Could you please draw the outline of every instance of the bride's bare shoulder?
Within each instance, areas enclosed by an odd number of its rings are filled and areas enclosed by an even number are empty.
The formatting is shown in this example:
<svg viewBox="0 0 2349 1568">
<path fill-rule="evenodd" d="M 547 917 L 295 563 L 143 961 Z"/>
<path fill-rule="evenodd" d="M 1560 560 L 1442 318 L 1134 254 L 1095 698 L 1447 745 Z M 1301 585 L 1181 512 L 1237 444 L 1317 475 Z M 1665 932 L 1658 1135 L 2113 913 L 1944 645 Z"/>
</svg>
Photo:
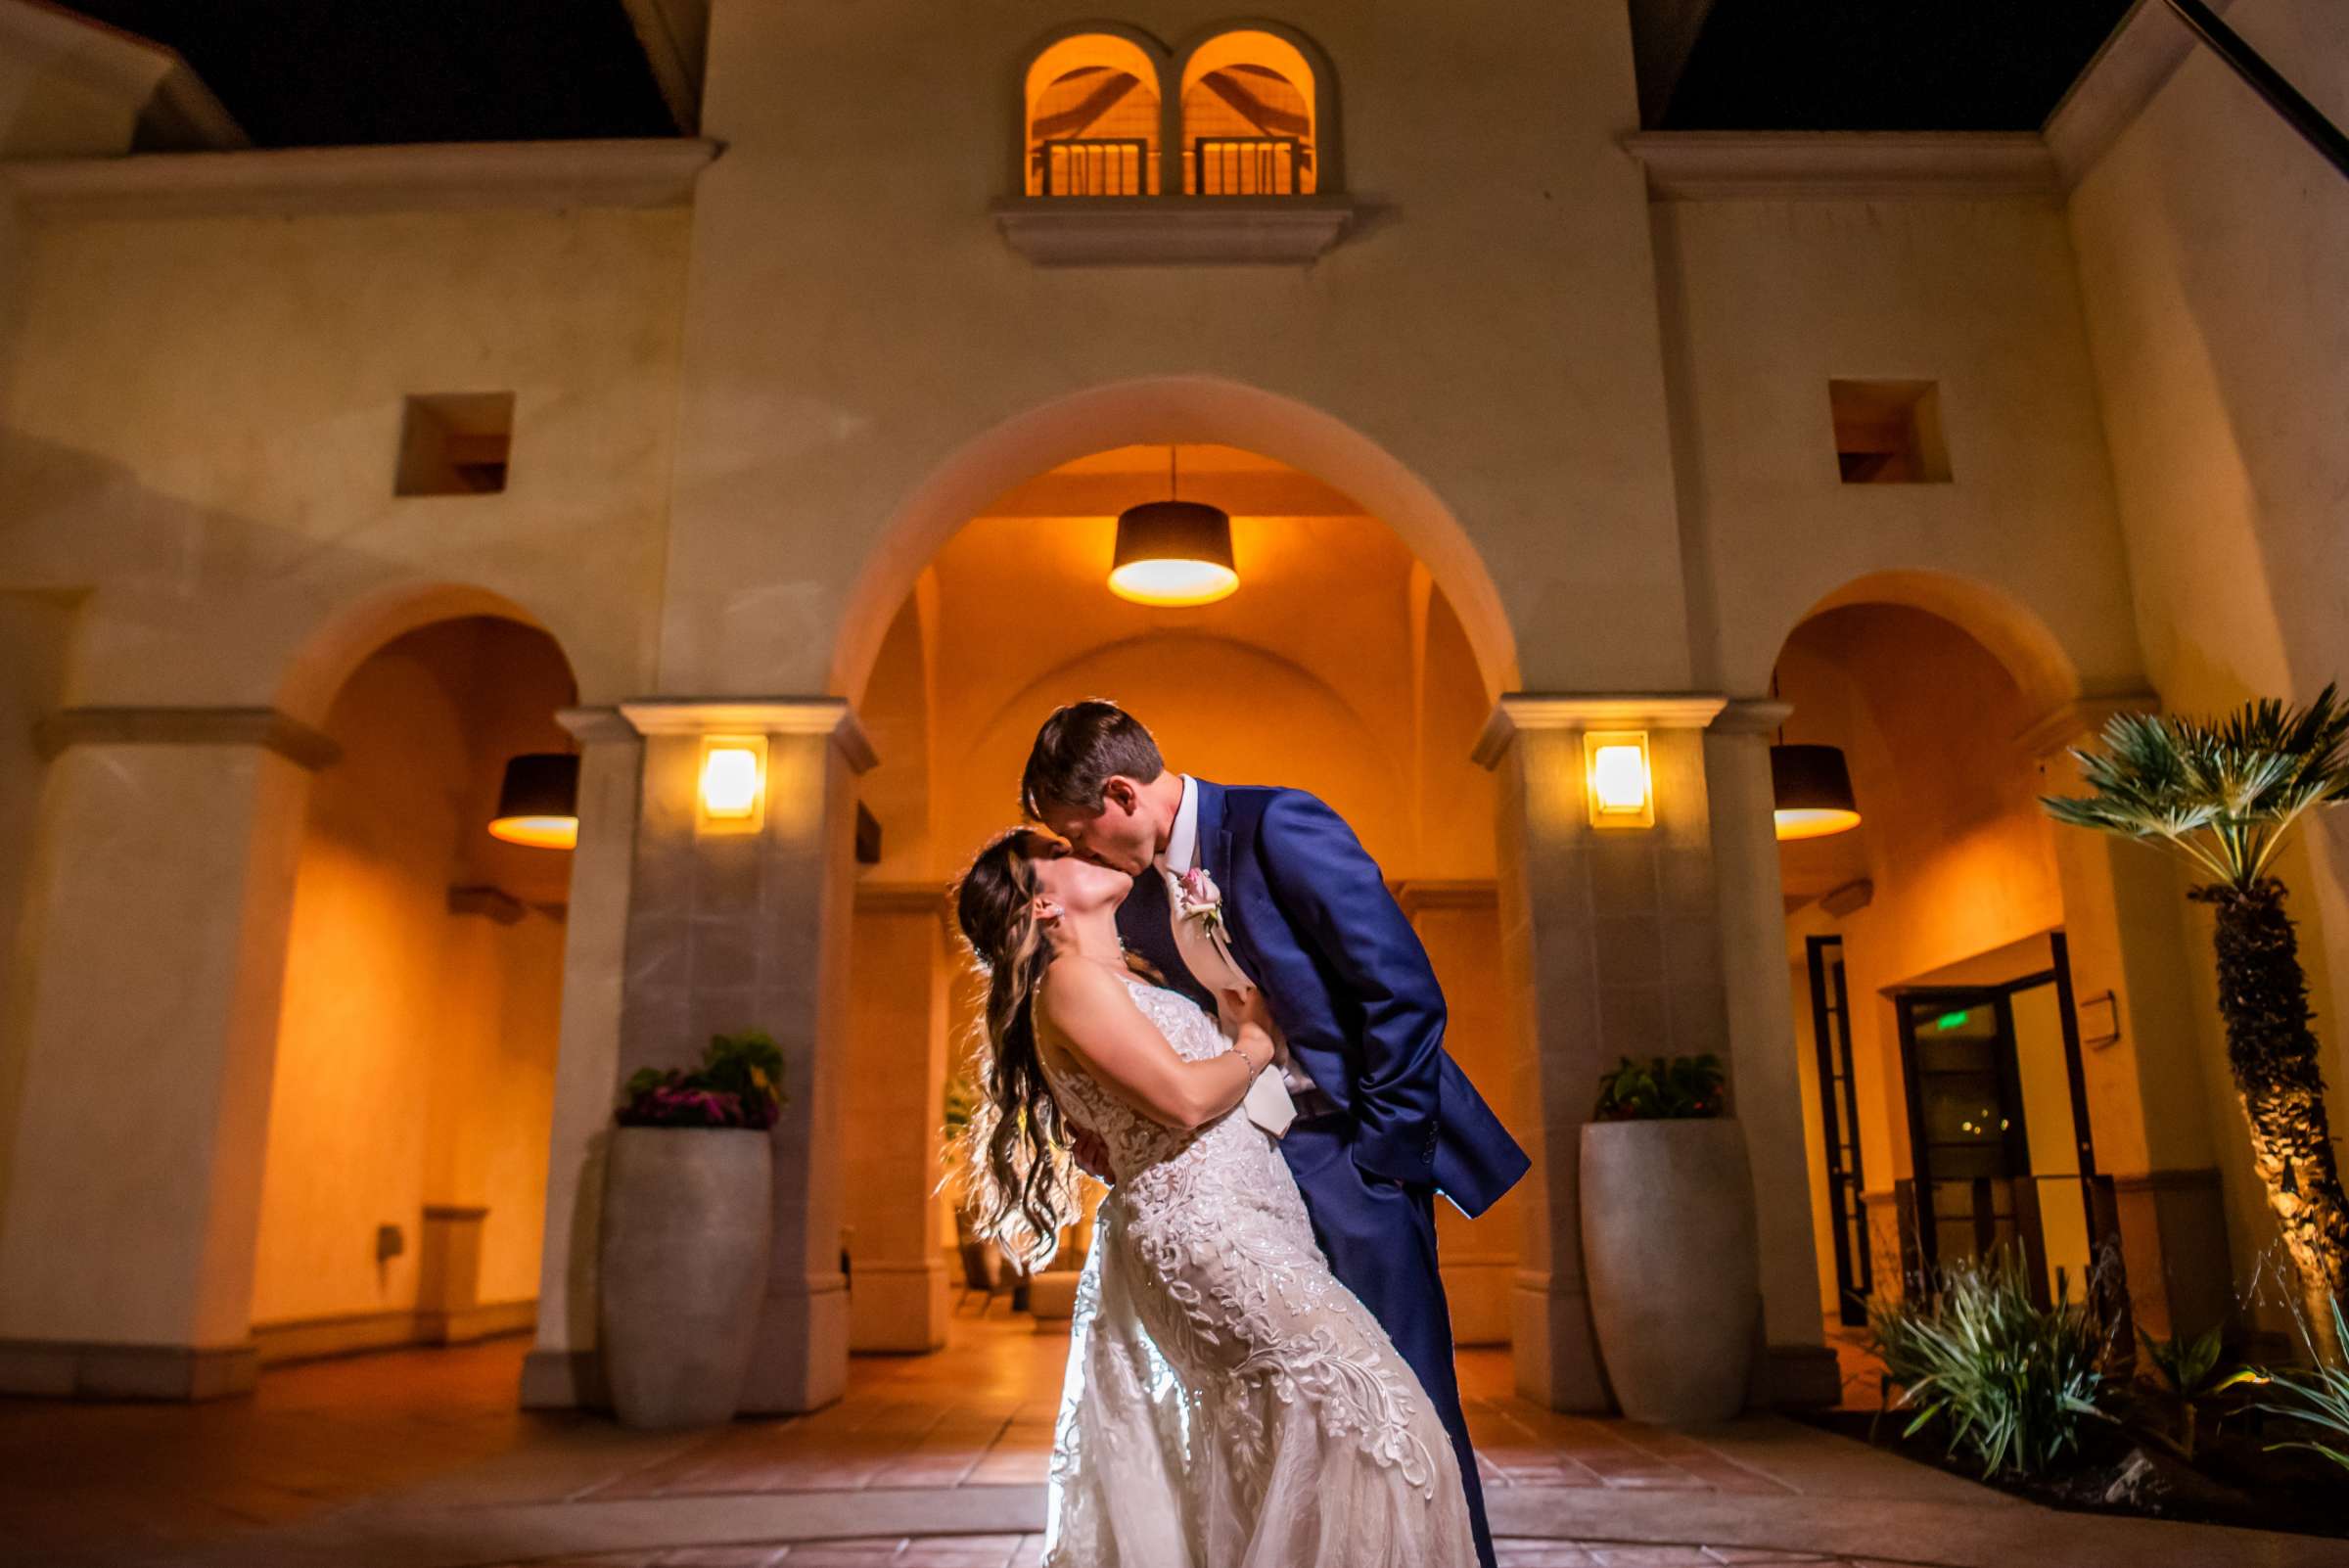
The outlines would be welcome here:
<svg viewBox="0 0 2349 1568">
<path fill-rule="evenodd" d="M 1036 997 L 1040 1012 L 1064 1037 L 1077 1035 L 1121 1010 L 1133 1011 L 1132 997 L 1119 975 L 1102 964 L 1073 956 L 1054 959 L 1046 968 Z"/>
</svg>

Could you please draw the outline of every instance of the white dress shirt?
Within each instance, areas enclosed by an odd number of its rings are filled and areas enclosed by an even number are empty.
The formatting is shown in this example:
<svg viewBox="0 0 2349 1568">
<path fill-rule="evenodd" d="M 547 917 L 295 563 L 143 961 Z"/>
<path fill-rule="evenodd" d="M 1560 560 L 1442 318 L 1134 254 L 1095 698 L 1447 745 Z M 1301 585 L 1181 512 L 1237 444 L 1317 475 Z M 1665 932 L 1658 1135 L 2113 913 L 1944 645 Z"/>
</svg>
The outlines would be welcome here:
<svg viewBox="0 0 2349 1568">
<path fill-rule="evenodd" d="M 1236 1037 L 1238 1024 L 1222 994 L 1228 990 L 1253 991 L 1257 989 L 1223 940 L 1181 912 L 1180 877 L 1198 865 L 1198 786 L 1194 777 L 1180 774 L 1183 790 L 1166 851 L 1154 861 L 1167 885 L 1172 931 L 1178 950 L 1194 977 L 1216 994 L 1219 1023 L 1227 1038 Z M 1276 1073 L 1259 1074 L 1246 1102 L 1250 1119 L 1278 1137 L 1301 1106 L 1311 1109 L 1327 1104 L 1327 1097 L 1291 1056 L 1276 1023 L 1271 1026 Z"/>
</svg>

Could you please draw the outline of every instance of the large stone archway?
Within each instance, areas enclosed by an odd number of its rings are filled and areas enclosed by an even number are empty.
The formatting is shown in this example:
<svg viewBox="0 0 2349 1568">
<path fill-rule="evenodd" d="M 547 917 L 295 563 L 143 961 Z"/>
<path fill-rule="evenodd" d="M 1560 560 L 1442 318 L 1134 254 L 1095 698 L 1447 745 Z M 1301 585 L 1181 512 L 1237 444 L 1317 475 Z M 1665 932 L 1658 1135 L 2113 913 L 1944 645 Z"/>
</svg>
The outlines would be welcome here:
<svg viewBox="0 0 2349 1568">
<path fill-rule="evenodd" d="M 993 426 L 965 441 L 899 501 L 864 561 L 839 616 L 828 690 L 852 700 L 860 696 L 890 622 L 938 549 L 990 501 L 1025 479 L 1089 453 L 1135 443 L 1221 443 L 1261 453 L 1322 481 L 1386 524 L 1426 568 L 1460 617 L 1492 698 L 1519 684 L 1516 637 L 1491 576 L 1469 530 L 1427 484 L 1378 443 L 1330 414 L 1289 397 L 1225 378 L 1172 375 L 1120 382 L 1074 392 Z"/>
</svg>

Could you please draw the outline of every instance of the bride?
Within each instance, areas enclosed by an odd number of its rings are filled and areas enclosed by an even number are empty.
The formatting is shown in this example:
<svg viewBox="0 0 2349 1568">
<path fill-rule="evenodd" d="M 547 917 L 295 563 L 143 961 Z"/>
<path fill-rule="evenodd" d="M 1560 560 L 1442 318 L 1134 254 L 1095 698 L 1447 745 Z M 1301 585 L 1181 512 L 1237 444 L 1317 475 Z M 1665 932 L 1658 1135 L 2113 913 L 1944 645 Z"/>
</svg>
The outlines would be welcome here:
<svg viewBox="0 0 2349 1568">
<path fill-rule="evenodd" d="M 1048 1259 L 1076 1209 L 1068 1132 L 1074 1123 L 1099 1137 L 1114 1176 L 1081 1280 L 1051 1465 L 1045 1565 L 1062 1568 L 1474 1568 L 1476 1553 L 1454 1449 L 1412 1373 L 1367 1309 L 1336 1280 L 1315 1241 L 1294 1178 L 1270 1138 L 1235 1109 L 1274 1051 L 1260 994 L 1235 995 L 1236 1038 L 1186 997 L 1156 985 L 1124 955 L 1114 917 L 1133 879 L 1073 856 L 1066 842 L 1036 829 L 1012 829 L 985 848 L 957 884 L 957 922 L 989 980 L 979 1105 L 968 1134 L 977 1226 L 1034 1265 Z"/>
</svg>

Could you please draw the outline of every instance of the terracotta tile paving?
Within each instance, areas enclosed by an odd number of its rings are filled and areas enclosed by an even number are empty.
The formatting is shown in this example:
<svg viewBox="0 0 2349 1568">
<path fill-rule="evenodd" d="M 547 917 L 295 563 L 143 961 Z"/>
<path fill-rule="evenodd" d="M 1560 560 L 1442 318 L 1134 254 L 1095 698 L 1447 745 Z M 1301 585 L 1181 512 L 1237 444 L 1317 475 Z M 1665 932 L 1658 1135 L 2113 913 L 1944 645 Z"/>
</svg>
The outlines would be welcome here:
<svg viewBox="0 0 2349 1568">
<path fill-rule="evenodd" d="M 650 1553 L 618 1553 L 530 1561 L 500 1568 L 1032 1568 L 1040 1561 L 1040 1535 L 870 1539 L 797 1545 L 685 1548 Z M 1501 1540 L 1496 1544 L 1499 1562 L 1507 1568 L 1722 1568 L 1726 1565 L 1808 1565 L 1812 1568 L 1874 1568 L 1865 1560 L 1808 1553 L 1747 1548 Z"/>
<path fill-rule="evenodd" d="M 931 1357 L 856 1357 L 845 1400 L 806 1417 L 740 1419 L 705 1434 L 640 1434 L 589 1412 L 525 1412 L 513 1406 L 527 1335 L 456 1349 L 401 1351 L 269 1369 L 254 1396 L 198 1406 L 80 1403 L 0 1398 L 0 1511 L 19 1541 L 60 1562 L 81 1553 L 187 1547 L 414 1488 L 461 1480 L 484 1461 L 522 1462 L 502 1500 L 620 1499 L 826 1491 L 1041 1485 L 1045 1477 L 1067 1344 L 1065 1334 L 1039 1333 L 1001 1304 L 971 1298 L 956 1316 L 948 1349 Z M 1506 1352 L 1470 1349 L 1460 1359 L 1464 1395 L 1488 1486 L 1787 1495 L 1796 1490 L 1684 1434 L 1551 1412 L 1515 1397 Z M 958 1542 L 889 1540 L 714 1550 L 624 1560 L 667 1568 L 735 1568 L 768 1562 L 1005 1568 L 1035 1545 L 1006 1536 Z M 1531 1543 L 1514 1549 L 1517 1568 L 1644 1561 L 1608 1546 Z"/>
<path fill-rule="evenodd" d="M 1066 1341 L 1001 1314 L 960 1316 L 949 1349 L 934 1357 L 858 1360 L 846 1401 L 808 1416 L 773 1421 L 737 1421 L 664 1461 L 612 1476 L 576 1495 L 606 1498 L 684 1496 L 699 1494 L 1041 1484 L 1045 1478 Z M 1693 1437 L 1627 1422 L 1557 1414 L 1516 1397 L 1505 1352 L 1470 1349 L 1460 1356 L 1471 1431 L 1489 1486 L 1576 1487 L 1786 1494 L 1791 1488 L 1733 1462 Z"/>
</svg>

